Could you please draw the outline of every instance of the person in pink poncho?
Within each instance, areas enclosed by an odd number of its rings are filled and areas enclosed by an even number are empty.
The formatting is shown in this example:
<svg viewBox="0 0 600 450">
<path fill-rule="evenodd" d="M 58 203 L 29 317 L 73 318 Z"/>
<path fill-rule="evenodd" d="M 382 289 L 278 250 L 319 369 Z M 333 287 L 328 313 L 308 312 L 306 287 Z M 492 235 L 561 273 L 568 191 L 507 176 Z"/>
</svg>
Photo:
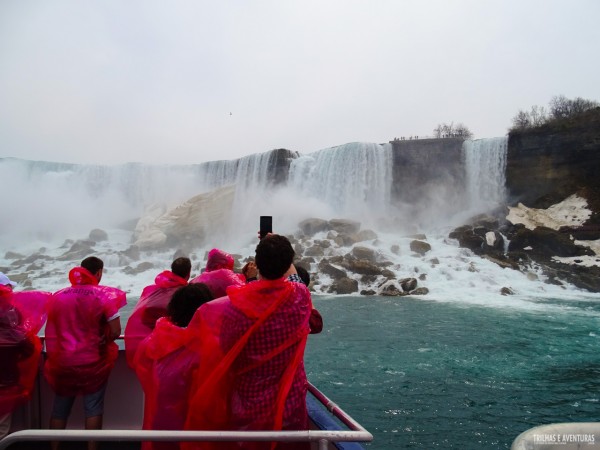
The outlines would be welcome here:
<svg viewBox="0 0 600 450">
<path fill-rule="evenodd" d="M 29 400 L 36 379 L 42 345 L 40 339 L 37 334 L 46 320 L 47 306 L 52 294 L 48 292 L 37 291 L 19 292 L 13 292 L 13 287 L 17 285 L 7 277 L 4 273 L 0 272 L 0 439 L 4 437 L 10 430 L 12 412 L 18 406 Z"/>
<path fill-rule="evenodd" d="M 50 305 L 45 333 L 47 358 L 44 367 L 44 374 L 55 395 L 50 421 L 50 429 L 65 429 L 76 396 L 83 395 L 85 414 L 85 429 L 101 429 L 104 409 L 104 396 L 109 376 L 118 355 L 118 347 L 114 340 L 119 337 L 121 330 L 119 309 L 126 305 L 126 293 L 120 289 L 99 285 L 103 272 L 103 261 L 93 256 L 83 260 L 80 267 L 73 268 L 68 275 L 72 286 L 54 293 Z M 96 442 L 90 442 L 87 447 L 95 448 Z"/>
<path fill-rule="evenodd" d="M 190 283 L 203 283 L 207 285 L 216 299 L 226 295 L 226 288 L 229 286 L 240 286 L 246 283 L 245 277 L 241 274 L 238 274 L 233 271 L 234 263 L 233 257 L 229 254 L 219 249 L 215 248 L 209 252 L 206 268 L 204 272 L 190 281 Z"/>
<path fill-rule="evenodd" d="M 205 304 L 199 308 L 188 328 L 197 336 L 200 347 L 200 366 L 190 402 L 186 430 L 308 430 L 308 419 L 306 403 L 307 381 L 303 359 L 309 328 L 309 320 L 312 308 L 310 293 L 304 283 L 291 281 L 298 276 L 293 263 L 294 251 L 288 239 L 279 235 L 268 235 L 261 240 L 256 249 L 256 262 L 259 273 L 259 280 L 240 286 L 228 287 L 226 296 Z M 222 449 L 310 449 L 309 443 L 209 443 L 183 443 L 181 448 Z"/>
<path fill-rule="evenodd" d="M 150 335 L 142 341 L 135 356 L 134 367 L 145 393 L 143 428 L 151 430 L 183 430 L 187 412 L 190 390 L 200 363 L 200 355 L 193 336 L 188 331 L 187 327 L 198 307 L 214 298 L 207 286 L 199 282 L 178 288 L 173 295 L 167 307 L 167 315 L 156 322 L 156 326 Z M 142 450 L 179 450 L 179 443 L 143 442 Z"/>
<path fill-rule="evenodd" d="M 167 312 L 167 306 L 174 292 L 181 287 L 187 285 L 190 277 L 191 269 L 191 262 L 189 258 L 185 257 L 179 257 L 172 262 L 170 271 L 164 271 L 157 275 L 155 279 L 155 284 L 145 287 L 142 292 L 140 298 L 127 322 L 124 334 L 127 361 L 130 367 L 133 367 L 133 362 L 139 343 L 152 332 L 158 319 L 165 316 Z"/>
</svg>

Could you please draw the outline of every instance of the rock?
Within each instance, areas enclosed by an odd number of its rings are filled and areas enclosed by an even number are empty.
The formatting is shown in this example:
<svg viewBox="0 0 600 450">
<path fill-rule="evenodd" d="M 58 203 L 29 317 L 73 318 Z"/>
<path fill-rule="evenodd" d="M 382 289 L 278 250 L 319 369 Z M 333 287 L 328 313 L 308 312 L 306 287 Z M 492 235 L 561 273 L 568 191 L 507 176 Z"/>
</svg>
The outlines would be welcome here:
<svg viewBox="0 0 600 450">
<path fill-rule="evenodd" d="M 366 290 L 361 290 L 360 293 L 361 295 L 368 296 L 372 296 L 376 294 L 376 292 L 374 290 L 370 289 Z"/>
<path fill-rule="evenodd" d="M 498 229 L 499 224 L 499 220 L 492 216 L 485 214 L 481 214 L 471 218 L 468 222 L 474 226 L 472 227 L 482 227 L 488 230 Z"/>
<path fill-rule="evenodd" d="M 325 249 L 328 248 L 330 248 L 332 244 L 331 243 L 329 240 L 316 240 L 315 243 Z"/>
<path fill-rule="evenodd" d="M 579 240 L 600 240 L 600 224 L 586 224 L 588 225 L 574 226 L 563 226 L 559 228 L 559 232 L 571 235 L 574 239 Z"/>
<path fill-rule="evenodd" d="M 24 255 L 11 251 L 7 251 L 4 256 L 5 259 L 21 259 L 25 257 Z"/>
<path fill-rule="evenodd" d="M 122 252 L 122 254 L 128 258 L 133 261 L 138 261 L 140 258 L 140 251 L 139 247 L 135 245 L 131 245 L 128 249 Z"/>
<path fill-rule="evenodd" d="M 364 229 L 366 230 L 360 230 L 355 236 L 356 243 L 357 242 L 361 242 L 369 240 L 373 240 L 378 238 L 378 236 L 374 231 L 369 229 Z"/>
<path fill-rule="evenodd" d="M 398 281 L 401 287 L 404 292 L 408 292 L 414 290 L 417 286 L 417 280 L 414 278 L 405 278 Z"/>
<path fill-rule="evenodd" d="M 418 240 L 413 240 L 410 244 L 410 249 L 414 252 L 419 254 L 423 256 L 424 255 L 431 250 L 431 246 L 429 243 Z"/>
<path fill-rule="evenodd" d="M 486 242 L 486 234 L 489 232 L 487 228 L 481 227 L 474 228 L 468 225 L 458 227 L 449 234 L 450 238 L 459 240 L 459 246 L 463 248 L 468 248 L 477 254 L 481 254 Z"/>
<path fill-rule="evenodd" d="M 347 277 L 345 277 L 338 280 L 334 281 L 330 287 L 328 293 L 346 294 L 350 294 L 354 293 L 358 291 L 358 283 L 357 281 Z"/>
<path fill-rule="evenodd" d="M 100 242 L 108 240 L 108 235 L 105 230 L 98 229 L 94 229 L 90 231 L 89 235 L 89 239 L 95 242 Z"/>
<path fill-rule="evenodd" d="M 400 249 L 399 245 L 395 244 L 393 244 L 390 249 L 393 254 L 399 255 L 400 253 Z"/>
<path fill-rule="evenodd" d="M 410 295 L 426 295 L 429 293 L 429 289 L 425 287 L 420 287 L 410 292 Z"/>
<path fill-rule="evenodd" d="M 532 247 L 532 251 L 536 256 L 548 259 L 553 256 L 566 257 L 589 255 L 594 255 L 593 251 L 587 247 L 577 245 L 571 240 L 569 236 L 552 229 L 544 227 L 538 227 L 533 230 L 525 228 L 520 229 L 512 239 L 509 244 L 509 251 L 521 250 L 527 247 Z"/>
<path fill-rule="evenodd" d="M 329 229 L 329 225 L 327 221 L 322 219 L 316 218 L 310 218 L 302 221 L 297 225 L 303 233 L 308 236 L 312 236 L 319 232 L 323 231 L 327 231 Z"/>
<path fill-rule="evenodd" d="M 419 280 L 424 281 L 427 279 L 427 275 L 426 274 L 422 274 L 418 276 Z"/>
<path fill-rule="evenodd" d="M 86 240 L 79 240 L 74 243 L 69 250 L 61 255 L 57 259 L 62 261 L 77 260 L 81 260 L 89 256 L 94 253 L 93 246 L 95 243 L 94 241 Z"/>
<path fill-rule="evenodd" d="M 440 262 L 438 258 L 433 258 L 429 261 L 432 267 L 436 267 L 435 266 L 440 264 Z"/>
<path fill-rule="evenodd" d="M 385 296 L 401 296 L 406 294 L 400 287 L 396 281 L 392 280 L 388 280 L 381 285 L 380 284 L 379 295 Z"/>
<path fill-rule="evenodd" d="M 496 257 L 489 255 L 484 255 L 486 254 L 480 256 L 483 258 L 495 263 L 501 267 L 505 268 L 509 268 L 515 270 L 520 270 L 519 266 L 517 262 L 508 258 L 504 256 Z"/>
<path fill-rule="evenodd" d="M 310 267 L 311 264 L 316 262 L 314 257 L 304 257 L 298 260 L 299 264 L 305 267 Z"/>
<path fill-rule="evenodd" d="M 302 244 L 298 243 L 297 242 L 294 246 L 294 250 L 296 255 L 300 256 L 304 254 L 305 248 Z"/>
<path fill-rule="evenodd" d="M 377 260 L 377 254 L 373 249 L 365 247 L 359 246 L 355 246 L 352 250 L 352 255 L 358 259 L 366 260 L 367 261 L 373 263 Z"/>
<path fill-rule="evenodd" d="M 305 250 L 304 255 L 307 256 L 317 257 L 324 256 L 324 249 L 320 246 L 315 244 Z"/>
<path fill-rule="evenodd" d="M 353 234 L 357 233 L 360 229 L 360 223 L 355 221 L 344 219 L 332 219 L 328 222 L 330 229 L 331 229 L 340 233 Z"/>
<path fill-rule="evenodd" d="M 221 232 L 221 224 L 230 222 L 235 191 L 235 186 L 229 185 L 212 191 L 194 196 L 171 210 L 165 211 L 164 206 L 155 205 L 147 210 L 139 221 L 134 233 L 134 242 L 141 250 L 157 250 L 175 247 L 196 248 L 202 246 L 207 238 L 212 238 Z"/>
<path fill-rule="evenodd" d="M 506 287 L 502 287 L 500 291 L 501 295 L 514 295 L 514 291 L 510 288 Z"/>
<path fill-rule="evenodd" d="M 335 280 L 338 280 L 347 277 L 347 273 L 342 270 L 337 268 L 326 262 L 322 264 L 319 264 L 319 271 L 324 274 L 328 275 Z"/>
<path fill-rule="evenodd" d="M 355 238 L 355 235 L 351 235 L 346 233 L 339 233 L 334 239 L 333 241 L 336 245 L 340 247 L 347 246 L 351 246 L 353 245 L 357 242 Z"/>
<path fill-rule="evenodd" d="M 384 269 L 381 271 L 381 275 L 388 279 L 394 279 L 396 278 L 396 274 L 390 270 L 388 269 Z"/>
<path fill-rule="evenodd" d="M 504 252 L 504 239 L 501 234 L 496 231 L 488 231 L 484 237 L 485 241 L 484 242 L 484 250 L 490 248 L 499 252 Z"/>
<path fill-rule="evenodd" d="M 365 260 L 345 259 L 342 264 L 343 267 L 352 272 L 360 274 L 375 275 L 381 275 L 381 269 L 376 265 Z"/>
<path fill-rule="evenodd" d="M 134 268 L 128 266 L 123 269 L 124 273 L 128 275 L 137 275 L 146 271 L 154 268 L 153 264 L 149 262 L 143 262 Z"/>
</svg>

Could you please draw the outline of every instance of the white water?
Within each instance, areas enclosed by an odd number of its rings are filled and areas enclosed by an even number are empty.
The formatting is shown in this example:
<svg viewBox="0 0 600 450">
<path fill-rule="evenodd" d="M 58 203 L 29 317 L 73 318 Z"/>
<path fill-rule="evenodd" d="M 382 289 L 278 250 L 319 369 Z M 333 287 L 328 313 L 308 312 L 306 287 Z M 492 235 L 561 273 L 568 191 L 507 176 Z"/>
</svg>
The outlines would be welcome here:
<svg viewBox="0 0 600 450">
<path fill-rule="evenodd" d="M 506 196 L 505 187 L 506 154 L 507 150 L 507 137 L 464 141 L 463 152 L 466 169 L 467 193 L 469 209 L 474 212 L 489 211 L 503 204 Z"/>
<path fill-rule="evenodd" d="M 67 284 L 67 271 L 79 261 L 64 261 L 59 258 L 68 248 L 60 245 L 67 239 L 85 239 L 92 228 L 104 228 L 109 234 L 109 241 L 99 243 L 94 247 L 97 254 L 104 259 L 107 268 L 104 282 L 121 287 L 135 297 L 161 271 L 168 268 L 176 250 L 187 252 L 194 262 L 195 273 L 202 267 L 206 251 L 215 246 L 245 257 L 253 254 L 259 215 L 273 215 L 275 231 L 293 235 L 300 220 L 311 217 L 327 219 L 339 217 L 358 219 L 365 228 L 372 228 L 379 234 L 379 239 L 358 244 L 376 249 L 383 258 L 394 263 L 390 268 L 400 278 L 425 276 L 418 283 L 431 291 L 423 300 L 440 300 L 503 306 L 507 305 L 538 308 L 537 299 L 558 297 L 582 300 L 598 300 L 599 296 L 572 288 L 549 285 L 534 271 L 528 274 L 501 268 L 458 247 L 456 242 L 447 238 L 449 231 L 469 216 L 491 210 L 504 201 L 504 170 L 506 163 L 506 138 L 466 141 L 464 148 L 467 188 L 463 195 L 467 198 L 468 210 L 454 209 L 451 215 L 445 213 L 449 208 L 425 212 L 431 219 L 421 227 L 433 249 L 424 258 L 411 253 L 409 246 L 411 239 L 405 232 L 414 217 L 391 206 L 392 170 L 392 147 L 388 144 L 353 143 L 323 150 L 307 155 L 297 155 L 291 164 L 287 186 L 273 188 L 266 175 L 270 152 L 246 157 L 236 161 L 219 161 L 187 166 L 152 166 L 137 164 L 110 167 L 43 163 L 0 158 L 0 174 L 4 192 L 9 192 L 15 201 L 4 206 L 0 221 L 0 269 L 11 275 L 27 274 L 35 289 L 56 290 Z M 222 233 L 194 250 L 174 248 L 163 252 L 144 252 L 139 262 L 129 260 L 120 253 L 130 247 L 132 236 L 131 228 L 118 227 L 125 221 L 138 218 L 145 208 L 158 203 L 173 207 L 197 194 L 228 184 L 236 184 L 236 195 L 230 221 L 223 225 Z M 6 257 L 6 250 L 29 256 L 43 246 L 43 256 L 17 268 L 17 260 Z M 154 267 L 137 275 L 127 275 L 126 270 L 145 261 L 153 263 Z M 500 296 L 501 287 L 510 287 L 517 295 L 509 297 Z M 321 274 L 321 284 L 316 291 L 325 294 L 327 277 Z M 348 246 L 329 250 L 342 255 L 352 250 Z M 401 250 L 396 253 L 390 251 L 394 244 Z M 418 205 L 408 205 L 416 212 Z M 314 239 L 325 239 L 324 233 Z"/>
<path fill-rule="evenodd" d="M 353 143 L 325 149 L 294 160 L 290 168 L 289 186 L 303 197 L 311 197 L 319 199 L 332 208 L 334 213 L 343 217 L 364 218 L 372 215 L 381 216 L 389 212 L 392 177 L 392 149 L 391 144 Z"/>
</svg>

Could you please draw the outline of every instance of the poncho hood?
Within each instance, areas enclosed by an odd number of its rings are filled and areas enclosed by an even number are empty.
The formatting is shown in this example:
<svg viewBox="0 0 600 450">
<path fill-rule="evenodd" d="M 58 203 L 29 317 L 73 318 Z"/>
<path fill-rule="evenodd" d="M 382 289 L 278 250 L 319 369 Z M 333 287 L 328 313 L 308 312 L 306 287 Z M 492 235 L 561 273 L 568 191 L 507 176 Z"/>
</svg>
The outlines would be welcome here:
<svg viewBox="0 0 600 450">
<path fill-rule="evenodd" d="M 187 280 L 177 275 L 170 271 L 166 270 L 158 274 L 155 278 L 155 284 L 160 288 L 170 288 L 175 287 L 184 286 L 188 284 Z"/>
<path fill-rule="evenodd" d="M 98 279 L 89 271 L 83 267 L 74 267 L 69 273 L 69 280 L 72 286 L 81 285 L 98 285 L 99 283 Z"/>
</svg>

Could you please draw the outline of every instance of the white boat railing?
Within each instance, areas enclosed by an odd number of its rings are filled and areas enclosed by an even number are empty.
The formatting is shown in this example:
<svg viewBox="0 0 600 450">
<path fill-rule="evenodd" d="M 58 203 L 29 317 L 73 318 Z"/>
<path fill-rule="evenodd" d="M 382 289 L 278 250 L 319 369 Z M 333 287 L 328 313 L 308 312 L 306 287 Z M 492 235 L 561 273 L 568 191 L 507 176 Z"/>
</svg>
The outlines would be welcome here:
<svg viewBox="0 0 600 450">
<path fill-rule="evenodd" d="M 103 430 L 79 430 L 73 429 L 61 430 L 39 429 L 29 429 L 13 432 L 0 441 L 0 450 L 7 448 L 11 445 L 21 442 L 64 441 L 116 441 L 121 442 L 164 441 L 177 442 L 208 441 L 212 442 L 227 441 L 247 441 L 306 442 L 316 443 L 319 450 L 325 450 L 329 448 L 330 443 L 343 442 L 368 442 L 373 440 L 373 435 L 313 385 L 309 383 L 309 391 L 332 415 L 350 429 L 348 430 L 314 430 L 292 431 L 193 431 L 109 429 Z"/>
<path fill-rule="evenodd" d="M 330 442 L 348 442 L 369 441 L 373 439 L 369 433 L 350 431 L 323 431 L 319 430 L 268 432 L 264 431 L 173 431 L 151 430 L 23 430 L 12 433 L 0 441 L 0 450 L 20 442 L 45 441 L 99 441 L 140 442 L 144 441 L 179 442 L 208 441 L 214 442 L 233 441 L 247 442 L 252 441 L 303 442 L 318 442 L 320 450 L 326 450 Z"/>
</svg>

